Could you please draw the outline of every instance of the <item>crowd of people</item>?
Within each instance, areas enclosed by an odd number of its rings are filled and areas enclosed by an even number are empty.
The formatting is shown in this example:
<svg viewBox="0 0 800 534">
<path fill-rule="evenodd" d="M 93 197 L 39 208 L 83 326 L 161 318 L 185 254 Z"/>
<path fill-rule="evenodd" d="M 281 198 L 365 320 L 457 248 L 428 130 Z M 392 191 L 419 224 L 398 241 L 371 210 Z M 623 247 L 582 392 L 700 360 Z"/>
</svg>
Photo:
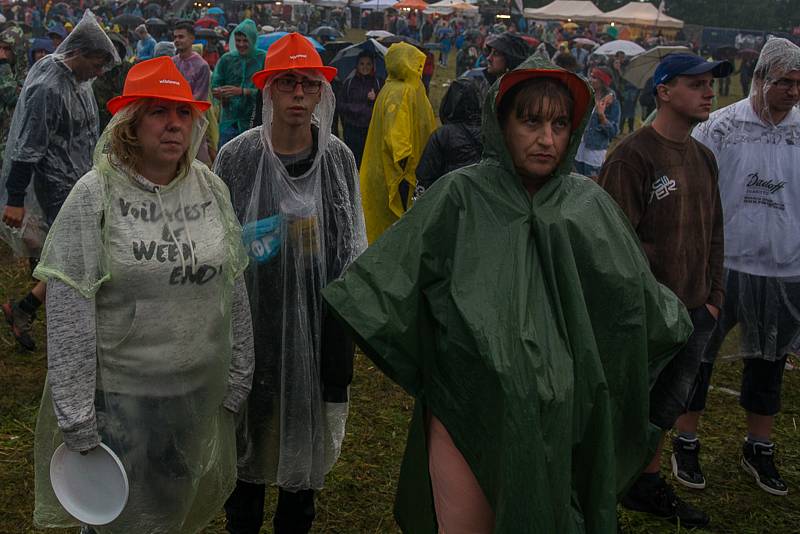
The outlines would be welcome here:
<svg viewBox="0 0 800 534">
<path fill-rule="evenodd" d="M 732 63 L 679 52 L 659 62 L 647 89 L 654 108 L 645 124 L 633 130 L 640 91 L 623 78 L 626 55 L 599 59 L 544 26 L 536 47 L 514 27 L 469 29 L 422 21 L 417 35 L 356 49 L 350 73 L 325 63 L 310 39 L 291 31 L 261 50 L 259 22 L 235 16 L 218 58 L 196 48 L 201 27 L 191 20 L 175 19 L 168 40 L 155 39 L 146 24 L 116 32 L 107 14 L 87 10 L 80 16 L 64 11 L 70 30 L 33 39 L 12 19 L 0 34 L 0 123 L 3 128 L 0 235 L 29 265 L 35 284 L 27 294 L 1 308 L 21 348 L 35 350 L 32 325 L 43 304 L 46 310 L 48 373 L 36 426 L 34 523 L 40 527 L 78 527 L 51 488 L 49 462 L 57 445 L 85 454 L 104 443 L 119 456 L 131 486 L 127 506 L 109 525 L 81 525 L 83 533 L 200 532 L 223 508 L 231 534 L 257 534 L 263 526 L 268 486 L 276 486 L 275 533 L 309 533 L 315 517 L 315 499 L 340 454 L 345 436 L 356 346 L 415 400 L 394 513 L 404 532 L 617 532 L 617 505 L 697 528 L 710 524 L 709 514 L 679 498 L 660 470 L 666 432 L 674 428 L 670 468 L 676 483 L 699 490 L 708 486 L 700 462 L 700 431 L 715 359 L 727 334 L 738 325 L 743 368 L 740 402 L 748 425 L 739 461 L 760 489 L 777 496 L 788 495 L 772 436 L 788 354 L 800 351 L 800 189 L 800 47 L 779 37 L 766 41 L 753 67 L 747 98 L 712 112 L 716 82 L 731 77 Z M 424 79 L 434 57 L 424 41 L 453 39 L 458 70 L 440 103 L 437 122 Z M 387 20 L 399 36 L 409 32 L 407 20 Z M 546 38 L 568 43 L 550 53 Z M 626 122 L 631 135 L 617 139 Z"/>
</svg>

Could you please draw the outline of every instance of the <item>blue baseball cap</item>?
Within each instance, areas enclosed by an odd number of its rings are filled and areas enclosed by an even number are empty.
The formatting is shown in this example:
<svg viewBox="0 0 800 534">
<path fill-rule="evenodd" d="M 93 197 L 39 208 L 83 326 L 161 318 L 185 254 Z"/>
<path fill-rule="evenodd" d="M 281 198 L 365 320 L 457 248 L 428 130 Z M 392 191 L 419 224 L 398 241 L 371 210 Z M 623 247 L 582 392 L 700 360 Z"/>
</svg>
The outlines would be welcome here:
<svg viewBox="0 0 800 534">
<path fill-rule="evenodd" d="M 702 57 L 692 54 L 679 53 L 675 54 L 671 54 L 663 58 L 656 68 L 653 79 L 653 92 L 655 93 L 658 85 L 664 84 L 679 76 L 689 76 L 703 74 L 709 72 L 716 78 L 723 78 L 729 76 L 733 70 L 733 65 L 727 61 L 706 61 Z"/>
</svg>

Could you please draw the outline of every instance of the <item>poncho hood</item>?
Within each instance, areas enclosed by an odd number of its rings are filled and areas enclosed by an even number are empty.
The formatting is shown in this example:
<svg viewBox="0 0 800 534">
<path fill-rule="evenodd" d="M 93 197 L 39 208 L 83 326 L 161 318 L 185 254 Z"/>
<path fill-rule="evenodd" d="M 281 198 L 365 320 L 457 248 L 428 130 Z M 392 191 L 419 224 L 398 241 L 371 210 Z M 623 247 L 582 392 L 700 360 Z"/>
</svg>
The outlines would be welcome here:
<svg viewBox="0 0 800 534">
<path fill-rule="evenodd" d="M 250 19 L 244 19 L 234 30 L 230 35 L 229 44 L 229 53 L 242 57 L 251 58 L 255 56 L 257 52 L 257 46 L 256 48 L 258 34 L 255 22 Z M 249 42 L 250 46 L 246 55 L 243 55 L 238 52 L 235 42 L 235 36 L 237 33 L 241 33 L 245 35 Z"/>
<path fill-rule="evenodd" d="M 385 63 L 389 80 L 394 79 L 402 81 L 421 79 L 422 71 L 425 63 L 426 57 L 421 51 L 412 45 L 401 42 L 391 46 L 385 56 Z"/>
<path fill-rule="evenodd" d="M 497 97 L 502 77 L 492 85 L 486 96 L 483 108 L 483 121 L 482 125 L 484 149 L 483 158 L 500 166 L 507 170 L 514 179 L 519 180 L 510 154 L 507 149 L 497 115 Z M 559 166 L 554 173 L 555 177 L 566 175 L 570 173 L 573 167 L 575 157 L 592 111 L 592 105 L 585 106 L 586 111 L 582 114 L 579 127 L 571 132 L 569 145 L 566 153 Z M 566 73 L 564 69 L 557 67 L 537 56 L 532 56 L 511 72 L 532 69 Z M 591 100 L 593 96 L 593 92 L 589 84 L 576 75 L 572 75 L 581 84 L 572 84 L 568 88 L 575 102 Z M 577 87 L 585 87 L 586 93 L 581 92 Z M 578 109 L 580 105 L 573 108 Z"/>
<path fill-rule="evenodd" d="M 453 81 L 445 95 L 440 105 L 439 112 L 439 117 L 442 123 L 462 123 L 466 122 L 475 123 L 479 123 L 481 119 L 481 111 L 480 92 L 476 84 L 470 79 L 459 78 Z"/>
</svg>

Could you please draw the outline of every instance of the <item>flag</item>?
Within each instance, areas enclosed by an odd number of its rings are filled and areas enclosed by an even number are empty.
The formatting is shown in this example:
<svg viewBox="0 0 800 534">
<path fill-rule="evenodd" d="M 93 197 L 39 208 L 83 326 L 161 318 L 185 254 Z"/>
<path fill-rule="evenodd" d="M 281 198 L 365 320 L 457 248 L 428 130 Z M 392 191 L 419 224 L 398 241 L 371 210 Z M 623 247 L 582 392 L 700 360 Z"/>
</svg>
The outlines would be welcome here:
<svg viewBox="0 0 800 534">
<path fill-rule="evenodd" d="M 665 0 L 661 0 L 661 1 L 658 7 L 658 10 L 660 14 L 665 14 L 665 10 L 666 8 L 665 4 Z"/>
</svg>

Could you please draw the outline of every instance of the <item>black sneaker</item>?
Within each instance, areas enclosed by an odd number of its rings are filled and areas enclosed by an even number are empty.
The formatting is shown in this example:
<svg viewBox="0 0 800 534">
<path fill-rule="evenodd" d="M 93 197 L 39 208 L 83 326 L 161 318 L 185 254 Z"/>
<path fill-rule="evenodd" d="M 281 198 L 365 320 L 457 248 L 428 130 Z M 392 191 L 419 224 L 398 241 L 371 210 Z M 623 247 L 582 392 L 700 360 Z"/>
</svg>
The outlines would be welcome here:
<svg viewBox="0 0 800 534">
<path fill-rule="evenodd" d="M 35 351 L 36 345 L 31 335 L 33 322 L 36 318 L 35 313 L 30 314 L 21 309 L 18 303 L 11 301 L 2 304 L 2 310 L 15 338 L 24 349 L 30 351 Z"/>
<path fill-rule="evenodd" d="M 710 520 L 708 515 L 702 511 L 688 504 L 677 496 L 672 488 L 663 477 L 658 477 L 657 482 L 651 482 L 640 477 L 623 498 L 621 502 L 622 506 L 630 510 L 647 513 L 659 517 L 688 528 L 708 526 Z"/>
<path fill-rule="evenodd" d="M 758 486 L 765 491 L 771 494 L 779 496 L 785 496 L 788 492 L 788 488 L 786 484 L 779 475 L 774 463 L 774 455 L 775 447 L 774 443 L 760 443 L 756 442 L 752 443 L 745 441 L 743 448 L 743 455 L 741 460 L 741 464 L 744 469 L 754 477 Z"/>
<path fill-rule="evenodd" d="M 702 472 L 699 462 L 700 441 L 696 438 L 693 440 L 688 440 L 679 436 L 674 438 L 672 442 L 673 450 L 671 457 L 672 473 L 679 483 L 687 487 L 694 489 L 704 489 L 706 486 L 706 481 Z"/>
</svg>

